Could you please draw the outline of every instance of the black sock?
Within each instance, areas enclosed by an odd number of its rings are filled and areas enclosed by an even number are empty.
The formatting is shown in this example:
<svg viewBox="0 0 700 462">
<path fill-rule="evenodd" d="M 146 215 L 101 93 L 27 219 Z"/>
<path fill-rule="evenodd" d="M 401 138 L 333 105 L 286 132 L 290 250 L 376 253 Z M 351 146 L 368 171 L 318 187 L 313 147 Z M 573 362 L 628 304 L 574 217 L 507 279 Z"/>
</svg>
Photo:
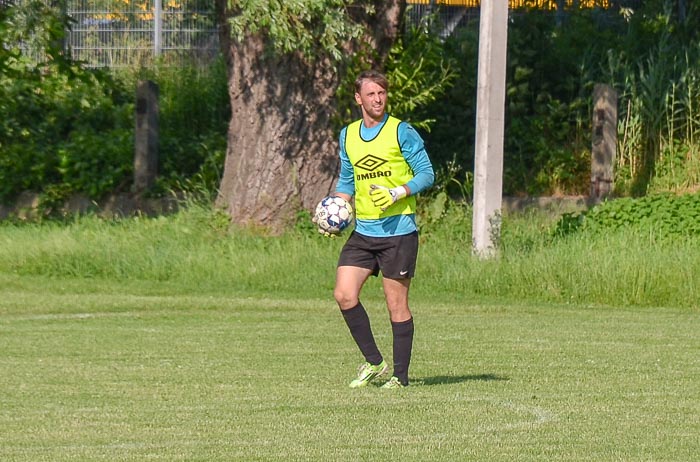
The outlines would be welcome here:
<svg viewBox="0 0 700 462">
<path fill-rule="evenodd" d="M 408 371 L 411 358 L 414 329 L 413 317 L 409 320 L 400 322 L 392 322 L 393 344 L 394 374 L 404 386 L 408 384 Z"/>
<path fill-rule="evenodd" d="M 357 344 L 366 361 L 371 364 L 376 365 L 382 362 L 383 358 L 376 344 L 371 328 L 369 318 L 362 304 L 359 301 L 356 306 L 347 310 L 340 310 L 353 338 Z"/>
</svg>

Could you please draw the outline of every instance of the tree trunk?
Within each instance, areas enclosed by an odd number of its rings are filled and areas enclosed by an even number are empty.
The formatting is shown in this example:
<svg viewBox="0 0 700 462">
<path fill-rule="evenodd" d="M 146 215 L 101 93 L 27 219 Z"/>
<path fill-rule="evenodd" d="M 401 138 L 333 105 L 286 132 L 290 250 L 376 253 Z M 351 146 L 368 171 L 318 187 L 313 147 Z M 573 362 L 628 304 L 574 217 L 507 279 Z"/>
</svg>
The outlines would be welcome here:
<svg viewBox="0 0 700 462">
<path fill-rule="evenodd" d="M 340 79 L 332 61 L 326 57 L 317 57 L 313 62 L 298 54 L 273 55 L 266 47 L 265 35 L 259 34 L 247 35 L 241 42 L 231 39 L 228 29 L 223 26 L 221 38 L 228 62 L 229 82 L 232 116 L 229 127 L 227 154 L 217 204 L 227 209 L 233 222 L 240 225 L 253 225 L 279 229 L 291 223 L 300 209 L 312 211 L 318 201 L 332 190 L 339 168 L 337 129 L 331 122 L 336 110 L 335 95 Z M 403 1 L 377 2 L 381 7 L 372 19 L 371 42 L 378 45 L 383 59 L 396 36 L 404 8 L 398 7 Z M 221 10 L 222 24 L 226 24 L 226 14 Z M 354 45 L 348 44 L 347 50 L 352 50 Z"/>
<path fill-rule="evenodd" d="M 309 208 L 330 191 L 338 166 L 337 149 L 330 123 L 334 90 L 337 86 L 337 76 L 322 64 L 309 65 L 297 56 L 274 58 L 267 57 L 261 35 L 248 36 L 242 43 L 231 42 L 230 48 L 229 81 L 232 115 L 229 127 L 227 155 L 220 189 L 219 204 L 226 205 L 234 223 L 280 226 L 289 221 L 300 207 Z"/>
</svg>

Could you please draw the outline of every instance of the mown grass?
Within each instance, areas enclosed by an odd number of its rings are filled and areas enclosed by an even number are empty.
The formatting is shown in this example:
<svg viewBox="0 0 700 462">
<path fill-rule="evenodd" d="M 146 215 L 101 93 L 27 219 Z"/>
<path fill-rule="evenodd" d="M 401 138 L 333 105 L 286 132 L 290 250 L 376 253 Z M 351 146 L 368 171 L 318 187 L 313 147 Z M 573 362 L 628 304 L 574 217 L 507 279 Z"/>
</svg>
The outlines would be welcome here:
<svg viewBox="0 0 700 462">
<path fill-rule="evenodd" d="M 330 300 L 194 295 L 138 295 L 138 283 L 88 282 L 63 284 L 61 280 L 3 275 L 0 308 L 0 388 L 1 459 L 9 461 L 157 460 L 244 461 L 297 460 L 520 460 L 694 460 L 700 428 L 700 394 L 697 334 L 700 322 L 694 310 L 666 308 L 613 309 L 524 303 L 414 302 L 417 329 L 411 387 L 394 393 L 372 386 L 358 391 L 346 388 L 360 359 L 334 304 Z M 368 303 L 380 347 L 388 354 L 391 338 L 381 303 Z"/>
<path fill-rule="evenodd" d="M 534 214 L 505 217 L 501 256 L 490 262 L 470 258 L 468 224 L 454 212 L 424 231 L 418 273 L 410 299 L 417 326 L 410 388 L 391 394 L 374 386 L 354 391 L 346 387 L 361 360 L 332 299 L 333 272 L 342 239 L 330 240 L 301 230 L 276 238 L 228 228 L 224 218 L 204 208 L 193 207 L 175 216 L 107 221 L 85 216 L 64 224 L 19 225 L 4 223 L 0 232 L 0 461 L 166 460 L 170 461 L 371 460 L 479 461 L 604 460 L 695 460 L 700 429 L 700 358 L 697 337 L 700 327 L 698 285 L 699 245 L 692 237 L 669 240 L 631 229 L 608 234 L 553 237 L 550 218 Z M 371 280 L 363 294 L 381 349 L 390 358 L 391 337 L 378 280 Z"/>
</svg>

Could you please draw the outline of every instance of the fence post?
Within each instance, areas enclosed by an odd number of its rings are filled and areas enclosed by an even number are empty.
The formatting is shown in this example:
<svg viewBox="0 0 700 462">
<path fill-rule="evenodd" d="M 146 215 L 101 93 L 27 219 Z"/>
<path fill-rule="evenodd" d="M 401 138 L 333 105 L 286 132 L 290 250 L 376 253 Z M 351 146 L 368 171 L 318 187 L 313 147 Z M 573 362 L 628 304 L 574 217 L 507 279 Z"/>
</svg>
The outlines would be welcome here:
<svg viewBox="0 0 700 462">
<path fill-rule="evenodd" d="M 154 46 L 154 57 L 160 57 L 162 50 L 162 0 L 155 0 L 154 11 L 154 16 L 153 14 L 154 22 L 154 36 L 153 40 Z"/>
<path fill-rule="evenodd" d="M 596 84 L 593 93 L 592 148 L 591 155 L 591 182 L 590 197 L 593 202 L 597 203 L 606 198 L 612 193 L 614 176 L 613 171 L 613 164 L 616 155 L 617 135 L 617 93 L 611 86 L 603 84 Z"/>
<path fill-rule="evenodd" d="M 159 134 L 159 108 L 158 104 L 159 90 L 155 82 L 147 80 L 138 82 L 136 94 L 136 116 L 134 170 L 134 193 L 141 194 L 152 186 L 157 175 Z"/>
</svg>

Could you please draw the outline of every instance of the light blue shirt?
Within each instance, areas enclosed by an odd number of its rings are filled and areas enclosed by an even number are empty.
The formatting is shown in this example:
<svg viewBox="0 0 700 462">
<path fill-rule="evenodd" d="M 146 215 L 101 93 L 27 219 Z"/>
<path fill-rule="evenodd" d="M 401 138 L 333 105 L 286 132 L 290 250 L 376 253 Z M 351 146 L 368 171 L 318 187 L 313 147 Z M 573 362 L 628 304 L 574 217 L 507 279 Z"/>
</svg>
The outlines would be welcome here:
<svg viewBox="0 0 700 462">
<path fill-rule="evenodd" d="M 422 139 L 416 130 L 407 122 L 401 122 L 398 127 L 398 139 L 402 155 L 413 171 L 414 176 L 406 185 L 410 188 L 412 196 L 417 194 L 431 186 L 434 181 L 434 171 Z M 372 237 L 384 237 L 409 234 L 417 230 L 415 214 L 399 215 L 376 219 L 356 219 L 355 231 L 360 234 Z M 346 126 L 340 131 L 340 151 L 341 169 L 336 188 L 337 192 L 355 196 L 354 169 L 345 150 Z M 377 135 L 388 118 L 388 114 L 385 114 L 383 122 L 372 128 L 367 128 L 361 123 L 360 137 L 364 140 L 371 140 Z"/>
</svg>

